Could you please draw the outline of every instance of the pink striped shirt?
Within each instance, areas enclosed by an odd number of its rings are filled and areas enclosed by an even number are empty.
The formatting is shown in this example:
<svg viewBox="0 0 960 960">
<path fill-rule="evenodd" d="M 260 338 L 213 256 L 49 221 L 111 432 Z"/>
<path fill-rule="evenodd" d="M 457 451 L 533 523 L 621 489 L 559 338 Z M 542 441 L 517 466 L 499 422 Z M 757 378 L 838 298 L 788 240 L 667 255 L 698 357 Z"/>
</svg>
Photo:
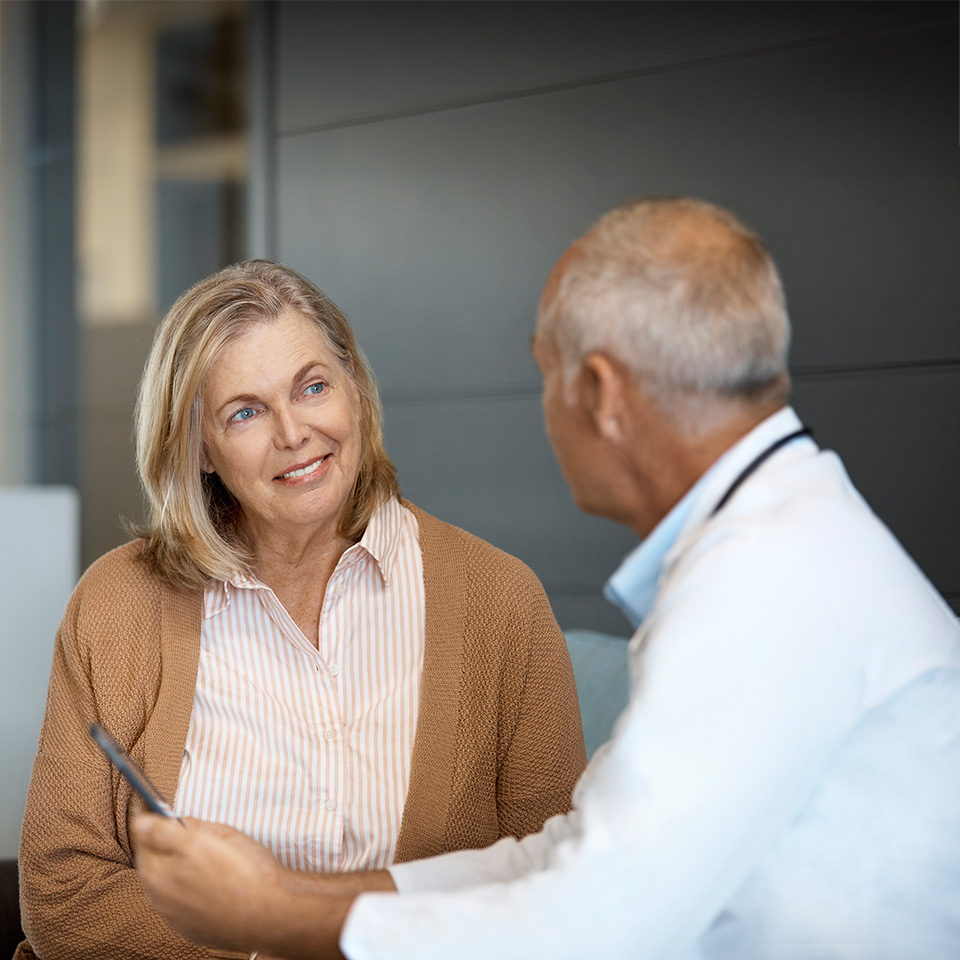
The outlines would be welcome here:
<svg viewBox="0 0 960 960">
<path fill-rule="evenodd" d="M 320 617 L 318 650 L 305 637 L 269 587 L 249 577 L 214 583 L 205 592 L 197 687 L 174 806 L 178 814 L 230 824 L 267 845 L 282 862 L 293 868 L 332 871 L 385 867 L 393 860 L 406 795 L 418 707 L 425 631 L 422 557 L 416 518 L 395 499 L 377 508 L 360 542 L 345 551 L 328 583 Z"/>
</svg>

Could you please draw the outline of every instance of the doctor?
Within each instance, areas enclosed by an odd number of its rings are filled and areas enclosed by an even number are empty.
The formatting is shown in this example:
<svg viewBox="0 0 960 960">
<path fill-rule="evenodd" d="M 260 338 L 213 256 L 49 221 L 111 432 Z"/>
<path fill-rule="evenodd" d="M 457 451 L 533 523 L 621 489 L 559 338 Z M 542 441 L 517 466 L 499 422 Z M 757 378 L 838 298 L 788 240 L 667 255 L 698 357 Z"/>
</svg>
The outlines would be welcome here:
<svg viewBox="0 0 960 960">
<path fill-rule="evenodd" d="M 290 872 L 250 840 L 226 828 L 192 821 L 187 828 L 148 814 L 137 819 L 138 867 L 150 900 L 175 928 L 200 942 L 290 958 L 620 958 L 766 960 L 928 960 L 960 954 L 960 638 L 953 612 L 854 489 L 837 455 L 821 450 L 787 403 L 789 327 L 777 271 L 757 236 L 722 209 L 688 199 L 648 199 L 623 206 L 602 218 L 554 267 L 543 292 L 533 349 L 542 372 L 545 428 L 579 507 L 624 523 L 642 539 L 605 587 L 639 627 L 631 642 L 632 696 L 610 742 L 596 755 L 576 789 L 573 812 L 551 819 L 539 834 L 369 873 L 322 875 Z"/>
</svg>

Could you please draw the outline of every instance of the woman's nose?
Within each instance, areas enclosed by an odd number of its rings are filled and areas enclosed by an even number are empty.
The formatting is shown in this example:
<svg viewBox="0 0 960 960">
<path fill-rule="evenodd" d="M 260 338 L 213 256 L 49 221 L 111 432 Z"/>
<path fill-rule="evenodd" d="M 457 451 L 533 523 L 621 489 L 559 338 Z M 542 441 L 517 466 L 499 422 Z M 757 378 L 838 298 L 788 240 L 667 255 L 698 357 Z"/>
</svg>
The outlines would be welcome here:
<svg viewBox="0 0 960 960">
<path fill-rule="evenodd" d="M 279 449 L 294 449 L 302 445 L 309 438 L 309 430 L 305 422 L 300 419 L 293 409 L 282 409 L 276 412 L 275 422 L 276 424 L 275 443 Z"/>
</svg>

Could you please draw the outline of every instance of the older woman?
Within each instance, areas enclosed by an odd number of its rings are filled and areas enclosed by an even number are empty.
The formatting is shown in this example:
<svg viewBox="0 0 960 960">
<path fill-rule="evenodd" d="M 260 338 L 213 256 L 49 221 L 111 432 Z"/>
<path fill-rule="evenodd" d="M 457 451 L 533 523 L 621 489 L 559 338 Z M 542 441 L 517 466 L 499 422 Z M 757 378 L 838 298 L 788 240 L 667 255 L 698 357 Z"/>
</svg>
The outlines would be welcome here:
<svg viewBox="0 0 960 960">
<path fill-rule="evenodd" d="M 144 373 L 137 413 L 138 463 L 150 510 L 141 538 L 97 560 L 80 581 L 58 633 L 46 713 L 22 830 L 20 861 L 24 929 L 28 937 L 17 957 L 188 958 L 216 955 L 182 940 L 148 907 L 133 868 L 129 820 L 136 805 L 127 786 L 100 755 L 85 733 L 91 720 L 104 724 L 126 746 L 179 814 L 229 823 L 267 844 L 284 863 L 297 869 L 365 869 L 529 833 L 569 806 L 571 790 L 585 762 L 575 690 L 564 642 L 538 581 L 521 562 L 401 500 L 392 463 L 383 449 L 376 385 L 344 317 L 320 291 L 285 266 L 254 260 L 219 272 L 184 294 L 161 323 Z"/>
</svg>

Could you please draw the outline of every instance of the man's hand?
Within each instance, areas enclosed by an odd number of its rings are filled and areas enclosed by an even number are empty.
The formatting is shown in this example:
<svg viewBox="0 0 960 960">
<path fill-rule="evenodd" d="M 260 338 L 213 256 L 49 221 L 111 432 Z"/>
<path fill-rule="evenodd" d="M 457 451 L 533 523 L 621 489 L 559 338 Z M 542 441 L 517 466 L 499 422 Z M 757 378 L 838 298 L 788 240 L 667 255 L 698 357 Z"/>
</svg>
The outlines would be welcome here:
<svg viewBox="0 0 960 960">
<path fill-rule="evenodd" d="M 150 814 L 137 816 L 134 826 L 137 841 L 136 865 L 149 901 L 168 921 L 172 927 L 188 938 L 202 944 L 237 950 L 259 950 L 266 930 L 276 921 L 271 915 L 270 902 L 282 889 L 282 876 L 285 870 L 264 847 L 230 827 L 187 818 L 184 823 Z"/>
<path fill-rule="evenodd" d="M 397 890 L 387 870 L 327 875 L 293 871 L 281 865 L 266 848 L 230 827 L 187 818 L 181 823 L 152 814 L 142 814 L 135 819 L 136 865 L 149 901 L 181 935 L 202 944 L 241 951 L 258 950 L 264 960 L 268 955 L 295 960 L 318 960 L 341 957 L 338 944 L 341 930 L 354 898 L 364 892 L 391 892 Z"/>
</svg>

